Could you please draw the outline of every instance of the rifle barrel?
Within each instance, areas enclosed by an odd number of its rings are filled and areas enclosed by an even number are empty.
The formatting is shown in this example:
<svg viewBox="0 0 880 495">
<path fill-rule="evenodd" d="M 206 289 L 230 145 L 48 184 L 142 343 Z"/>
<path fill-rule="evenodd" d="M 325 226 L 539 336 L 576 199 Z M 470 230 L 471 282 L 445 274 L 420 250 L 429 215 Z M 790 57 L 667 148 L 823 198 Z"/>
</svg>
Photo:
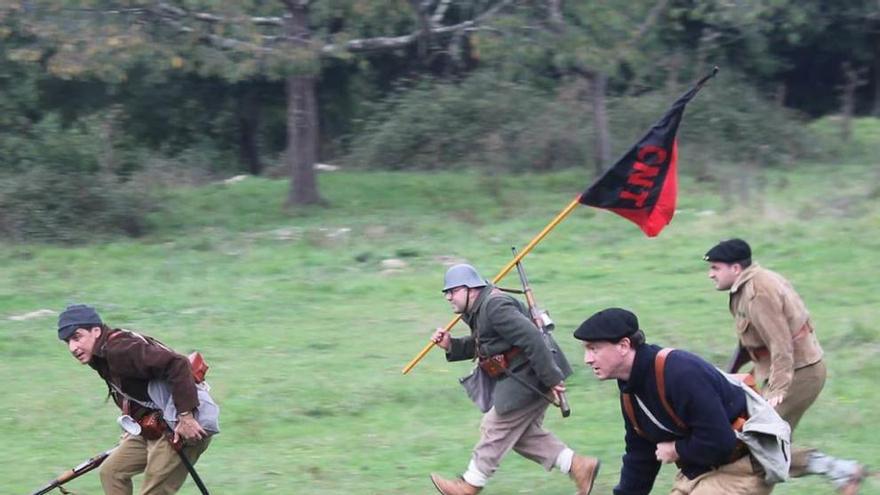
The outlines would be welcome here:
<svg viewBox="0 0 880 495">
<path fill-rule="evenodd" d="M 118 446 L 117 446 L 93 457 L 66 471 L 46 485 L 30 495 L 43 495 L 82 475 L 95 469 L 101 465 L 104 461 Z"/>
<path fill-rule="evenodd" d="M 43 495 L 51 491 L 61 485 L 56 481 L 54 480 L 42 488 L 32 493 L 31 495 Z"/>
</svg>

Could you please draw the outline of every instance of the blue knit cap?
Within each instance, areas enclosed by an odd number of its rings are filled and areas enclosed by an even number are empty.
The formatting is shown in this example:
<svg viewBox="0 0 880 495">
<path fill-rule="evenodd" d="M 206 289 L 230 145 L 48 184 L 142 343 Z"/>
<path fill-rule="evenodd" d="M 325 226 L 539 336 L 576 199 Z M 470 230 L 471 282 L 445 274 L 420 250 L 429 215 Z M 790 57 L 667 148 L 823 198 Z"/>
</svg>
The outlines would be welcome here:
<svg viewBox="0 0 880 495">
<path fill-rule="evenodd" d="M 82 304 L 69 305 L 59 316 L 58 327 L 58 335 L 59 339 L 65 341 L 69 338 L 80 328 L 91 328 L 97 326 L 101 326 L 103 323 L 97 312 L 93 307 Z"/>
</svg>

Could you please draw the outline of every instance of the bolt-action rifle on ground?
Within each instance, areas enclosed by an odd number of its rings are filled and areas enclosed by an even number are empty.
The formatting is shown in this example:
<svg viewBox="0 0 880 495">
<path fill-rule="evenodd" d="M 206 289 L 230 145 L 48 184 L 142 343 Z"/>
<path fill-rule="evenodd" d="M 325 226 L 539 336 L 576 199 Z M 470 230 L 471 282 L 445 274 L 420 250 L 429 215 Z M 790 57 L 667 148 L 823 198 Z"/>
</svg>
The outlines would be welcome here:
<svg viewBox="0 0 880 495">
<path fill-rule="evenodd" d="M 118 447 L 114 447 L 87 460 L 73 468 L 63 473 L 46 485 L 38 490 L 32 493 L 32 495 L 43 495 L 57 488 L 63 493 L 69 493 L 62 486 L 62 485 L 91 471 L 99 467 L 106 459 Z"/>
</svg>

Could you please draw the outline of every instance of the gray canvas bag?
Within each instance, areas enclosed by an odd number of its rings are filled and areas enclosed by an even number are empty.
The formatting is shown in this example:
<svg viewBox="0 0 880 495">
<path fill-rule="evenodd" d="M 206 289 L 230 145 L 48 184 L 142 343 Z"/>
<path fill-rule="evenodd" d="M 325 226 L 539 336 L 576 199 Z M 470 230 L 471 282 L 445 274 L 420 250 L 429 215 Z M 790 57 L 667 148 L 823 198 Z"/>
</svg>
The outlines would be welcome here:
<svg viewBox="0 0 880 495">
<path fill-rule="evenodd" d="M 474 403 L 482 413 L 488 412 L 492 407 L 494 403 L 494 391 L 496 380 L 492 378 L 479 366 L 475 366 L 471 374 L 459 379 L 460 382 L 466 391 L 468 396 Z"/>
<path fill-rule="evenodd" d="M 773 484 L 786 481 L 789 477 L 789 471 L 791 459 L 791 427 L 760 394 L 734 376 L 724 373 L 729 382 L 743 389 L 746 395 L 746 401 L 749 417 L 745 423 L 741 432 L 736 432 L 738 439 L 748 447 L 751 455 L 764 469 L 766 483 Z"/>
</svg>

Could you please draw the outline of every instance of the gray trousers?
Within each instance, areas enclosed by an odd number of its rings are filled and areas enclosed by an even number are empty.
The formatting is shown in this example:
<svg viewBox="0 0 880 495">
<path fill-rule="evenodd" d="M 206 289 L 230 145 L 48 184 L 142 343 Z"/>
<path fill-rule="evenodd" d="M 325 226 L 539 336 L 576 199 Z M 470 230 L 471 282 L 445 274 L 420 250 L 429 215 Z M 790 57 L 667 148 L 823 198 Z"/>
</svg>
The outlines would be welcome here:
<svg viewBox="0 0 880 495">
<path fill-rule="evenodd" d="M 472 461 L 478 470 L 488 478 L 492 476 L 499 466 L 503 457 L 512 449 L 522 456 L 542 465 L 548 472 L 553 466 L 558 456 L 567 446 L 555 436 L 541 426 L 549 403 L 542 399 L 537 399 L 529 405 L 503 415 L 497 414 L 494 407 L 484 415 L 480 426 L 481 436 L 473 451 Z"/>
</svg>

